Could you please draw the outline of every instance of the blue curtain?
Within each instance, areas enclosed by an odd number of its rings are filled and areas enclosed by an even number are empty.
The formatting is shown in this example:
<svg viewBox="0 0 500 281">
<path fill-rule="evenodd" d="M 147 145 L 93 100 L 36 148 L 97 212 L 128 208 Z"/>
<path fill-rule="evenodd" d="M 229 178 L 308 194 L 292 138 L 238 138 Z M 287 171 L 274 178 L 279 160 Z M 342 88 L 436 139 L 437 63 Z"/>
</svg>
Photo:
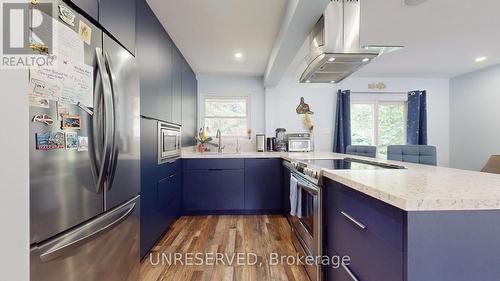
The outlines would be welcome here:
<svg viewBox="0 0 500 281">
<path fill-rule="evenodd" d="M 334 135 L 334 144 L 333 151 L 339 153 L 346 153 L 346 147 L 351 144 L 351 128 L 350 105 L 350 90 L 343 91 L 339 90 L 337 94 L 336 114 L 335 118 Z"/>
<path fill-rule="evenodd" d="M 427 120 L 426 97 L 426 91 L 412 91 L 408 93 L 408 102 L 407 137 L 407 143 L 414 145 L 427 145 Z"/>
</svg>

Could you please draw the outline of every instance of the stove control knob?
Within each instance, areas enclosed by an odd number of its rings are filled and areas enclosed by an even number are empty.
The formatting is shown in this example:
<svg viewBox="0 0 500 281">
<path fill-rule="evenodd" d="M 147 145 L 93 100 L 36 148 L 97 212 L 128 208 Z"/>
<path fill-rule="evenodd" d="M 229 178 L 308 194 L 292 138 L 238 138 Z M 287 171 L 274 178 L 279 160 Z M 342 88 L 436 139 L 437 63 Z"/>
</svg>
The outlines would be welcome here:
<svg viewBox="0 0 500 281">
<path fill-rule="evenodd" d="M 308 176 L 310 175 L 310 169 L 306 167 L 305 167 L 303 171 L 304 174 Z"/>
</svg>

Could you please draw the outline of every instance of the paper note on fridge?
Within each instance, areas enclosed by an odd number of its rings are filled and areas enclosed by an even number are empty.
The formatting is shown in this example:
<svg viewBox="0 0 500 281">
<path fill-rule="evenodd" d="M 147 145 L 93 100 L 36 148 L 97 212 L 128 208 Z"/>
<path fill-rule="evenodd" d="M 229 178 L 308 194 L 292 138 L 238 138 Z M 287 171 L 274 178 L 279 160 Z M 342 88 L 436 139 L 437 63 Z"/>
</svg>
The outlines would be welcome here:
<svg viewBox="0 0 500 281">
<path fill-rule="evenodd" d="M 71 104 L 76 104 L 79 102 L 88 107 L 93 107 L 93 67 L 83 64 L 64 64 L 53 68 L 47 69 L 35 68 L 31 68 L 30 73 L 30 88 L 32 91 L 31 96 L 49 99 Z"/>
</svg>

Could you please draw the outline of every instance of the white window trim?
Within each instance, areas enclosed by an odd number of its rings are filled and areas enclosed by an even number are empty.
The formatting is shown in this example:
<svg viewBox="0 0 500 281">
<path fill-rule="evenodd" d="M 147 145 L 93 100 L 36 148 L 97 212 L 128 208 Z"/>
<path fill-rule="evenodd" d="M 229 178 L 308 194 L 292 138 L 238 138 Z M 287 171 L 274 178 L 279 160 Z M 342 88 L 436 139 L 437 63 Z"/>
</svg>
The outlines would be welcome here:
<svg viewBox="0 0 500 281">
<path fill-rule="evenodd" d="M 379 123 L 379 118 L 378 114 L 379 110 L 379 105 L 384 104 L 404 104 L 403 108 L 404 110 L 404 131 L 403 129 L 404 137 L 403 142 L 407 144 L 407 118 L 408 114 L 407 99 L 407 95 L 405 94 L 394 93 L 381 95 L 376 93 L 356 93 L 351 98 L 351 104 L 368 104 L 374 106 L 374 114 L 373 118 L 374 126 L 373 139 L 375 143 L 373 145 L 377 147 L 379 146 L 379 137 L 378 139 L 379 131 L 378 125 Z"/>
<path fill-rule="evenodd" d="M 201 115 L 200 122 L 201 120 L 200 128 L 203 128 L 205 125 L 206 112 L 205 111 L 205 103 L 207 99 L 215 99 L 228 100 L 237 99 L 242 100 L 242 99 L 246 100 L 246 111 L 247 127 L 247 131 L 251 126 L 251 102 L 250 95 L 233 95 L 217 94 L 212 93 L 208 94 L 202 94 L 200 109 L 200 117 Z M 246 137 L 247 135 L 245 132 L 245 135 L 229 135 L 224 137 Z M 240 117 L 220 117 L 219 118 L 237 119 Z"/>
</svg>

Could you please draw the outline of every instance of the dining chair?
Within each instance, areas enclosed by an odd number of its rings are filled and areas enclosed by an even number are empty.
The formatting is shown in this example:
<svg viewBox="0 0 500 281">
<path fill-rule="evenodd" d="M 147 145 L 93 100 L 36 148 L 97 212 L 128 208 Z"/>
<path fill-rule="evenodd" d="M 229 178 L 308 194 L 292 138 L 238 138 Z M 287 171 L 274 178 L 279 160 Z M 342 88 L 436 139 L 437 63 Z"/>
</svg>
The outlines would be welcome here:
<svg viewBox="0 0 500 281">
<path fill-rule="evenodd" d="M 376 146 L 360 145 L 348 145 L 346 148 L 346 154 L 361 156 L 367 157 L 376 158 L 377 149 Z"/>
<path fill-rule="evenodd" d="M 414 163 L 430 165 L 437 165 L 437 154 L 435 146 L 423 145 L 389 145 L 387 152 L 387 159 L 391 160 Z"/>
</svg>

